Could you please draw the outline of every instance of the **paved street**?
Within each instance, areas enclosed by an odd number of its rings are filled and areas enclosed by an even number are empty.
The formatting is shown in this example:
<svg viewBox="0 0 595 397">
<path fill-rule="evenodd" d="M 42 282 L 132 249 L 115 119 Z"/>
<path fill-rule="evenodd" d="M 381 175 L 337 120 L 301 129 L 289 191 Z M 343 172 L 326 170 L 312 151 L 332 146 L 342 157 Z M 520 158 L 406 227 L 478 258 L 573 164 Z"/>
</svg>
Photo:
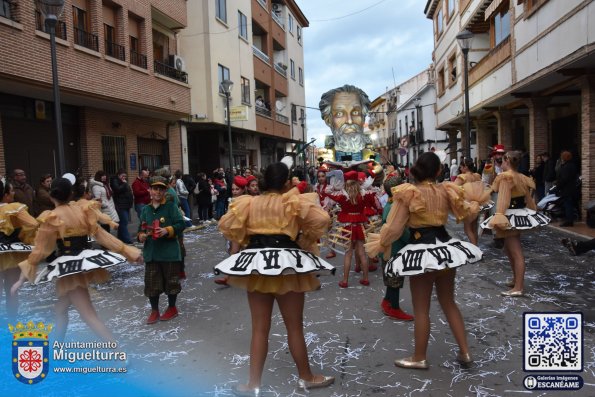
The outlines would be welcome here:
<svg viewBox="0 0 595 397">
<path fill-rule="evenodd" d="M 529 392 L 523 387 L 522 346 L 522 314 L 527 311 L 584 312 L 584 388 L 574 395 L 595 396 L 595 263 L 593 254 L 570 258 L 559 242 L 561 234 L 546 227 L 522 238 L 527 261 L 526 287 L 527 296 L 523 298 L 503 298 L 499 294 L 510 275 L 510 269 L 501 251 L 491 248 L 491 236 L 483 236 L 480 243 L 485 255 L 483 262 L 459 269 L 457 280 L 457 299 L 465 317 L 472 354 L 476 360 L 474 368 L 464 369 L 454 362 L 457 348 L 437 301 L 432 302 L 432 331 L 428 353 L 430 370 L 408 370 L 395 367 L 393 361 L 412 352 L 413 323 L 398 322 L 384 316 L 378 308 L 384 291 L 380 272 L 371 273 L 371 286 L 365 288 L 357 283 L 358 275 L 352 273 L 349 289 L 341 289 L 337 286 L 342 268 L 340 255 L 331 261 L 338 267 L 338 275 L 321 278 L 322 289 L 307 295 L 305 329 L 313 366 L 317 372 L 337 377 L 333 387 L 310 392 L 311 396 L 500 396 L 527 393 L 534 395 L 554 395 L 554 392 Z M 113 280 L 90 290 L 98 314 L 117 335 L 121 346 L 129 355 L 128 374 L 101 378 L 108 386 L 126 383 L 140 385 L 141 395 L 159 395 L 218 396 L 231 395 L 230 386 L 247 379 L 250 332 L 250 319 L 245 293 L 234 288 L 220 287 L 213 283 L 212 266 L 226 256 L 223 240 L 214 225 L 186 234 L 188 278 L 177 302 L 181 315 L 174 320 L 149 326 L 144 324 L 149 311 L 148 301 L 143 295 L 143 266 L 126 265 L 112 270 Z M 297 391 L 295 370 L 285 342 L 285 331 L 279 312 L 275 311 L 263 383 L 264 390 L 275 396 L 306 395 Z M 37 287 L 27 286 L 22 290 L 21 318 L 52 321 L 51 309 L 55 298 L 54 283 Z M 36 386 L 13 385 L 26 388 L 35 395 L 63 395 L 60 374 L 50 374 L 47 380 Z M 95 340 L 76 313 L 71 310 L 71 321 L 67 341 Z M 91 383 L 80 386 L 75 395 L 104 395 Z M 403 309 L 412 312 L 407 283 L 401 296 Z M 463 228 L 456 227 L 453 232 L 460 235 Z M 161 308 L 165 308 L 167 299 L 161 298 Z M 0 391 L 3 387 L 11 387 L 2 381 Z"/>
</svg>

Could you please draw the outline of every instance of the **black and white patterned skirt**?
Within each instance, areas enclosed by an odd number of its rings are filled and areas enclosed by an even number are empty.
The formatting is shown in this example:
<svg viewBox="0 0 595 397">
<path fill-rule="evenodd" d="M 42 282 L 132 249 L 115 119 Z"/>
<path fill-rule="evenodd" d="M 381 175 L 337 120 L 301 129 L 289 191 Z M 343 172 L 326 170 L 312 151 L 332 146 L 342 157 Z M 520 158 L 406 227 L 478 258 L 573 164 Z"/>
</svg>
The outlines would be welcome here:
<svg viewBox="0 0 595 397">
<path fill-rule="evenodd" d="M 471 243 L 452 238 L 443 227 L 426 227 L 428 228 L 411 229 L 411 237 L 409 243 L 387 262 L 385 269 L 385 276 L 387 277 L 419 275 L 429 271 L 435 271 L 458 267 L 468 263 L 473 263 L 482 259 L 482 251 L 476 246 Z"/>
<path fill-rule="evenodd" d="M 511 226 L 506 230 L 527 230 L 546 225 L 552 220 L 550 218 L 536 211 L 526 208 L 508 208 L 504 214 L 508 220 Z M 488 224 L 495 215 L 493 215 L 481 222 L 481 227 L 485 229 L 494 229 Z"/>
<path fill-rule="evenodd" d="M 126 258 L 119 254 L 108 251 L 95 249 L 86 249 L 75 255 L 64 255 L 60 256 L 47 265 L 37 276 L 35 280 L 35 284 L 49 282 L 55 278 L 59 278 L 102 268 L 106 268 L 126 262 Z"/>
</svg>

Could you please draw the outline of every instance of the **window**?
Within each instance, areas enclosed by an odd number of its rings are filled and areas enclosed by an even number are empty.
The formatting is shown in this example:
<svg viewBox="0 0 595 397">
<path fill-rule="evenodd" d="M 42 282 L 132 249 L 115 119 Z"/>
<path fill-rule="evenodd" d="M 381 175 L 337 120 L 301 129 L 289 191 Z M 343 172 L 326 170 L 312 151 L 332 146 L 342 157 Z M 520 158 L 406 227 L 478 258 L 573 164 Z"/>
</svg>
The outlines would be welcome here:
<svg viewBox="0 0 595 397">
<path fill-rule="evenodd" d="M 230 80 L 230 72 L 228 68 L 224 66 L 219 64 L 218 67 L 218 72 L 219 92 L 220 94 L 224 94 L 224 93 L 221 86 L 221 82 L 225 80 Z"/>
<path fill-rule="evenodd" d="M 445 73 L 444 66 L 442 66 L 438 71 L 438 77 L 437 81 L 438 85 L 438 95 L 440 96 L 444 93 L 445 89 L 445 83 L 444 85 L 445 79 Z"/>
<path fill-rule="evenodd" d="M 436 17 L 436 35 L 439 36 L 441 35 L 443 27 L 443 17 L 442 8 L 439 10 Z M 440 7 L 441 7 L 441 5 L 439 6 Z"/>
<path fill-rule="evenodd" d="M 304 127 L 306 118 L 305 114 L 305 110 L 302 108 L 300 108 L 300 116 L 299 121 L 300 119 L 300 124 L 303 128 Z"/>
<path fill-rule="evenodd" d="M 292 33 L 293 33 L 293 28 L 294 20 L 292 14 L 288 13 L 288 20 L 289 32 Z"/>
<path fill-rule="evenodd" d="M 125 137 L 121 136 L 102 136 L 103 169 L 107 175 L 115 175 L 119 169 L 126 169 L 126 144 Z"/>
<path fill-rule="evenodd" d="M 510 23 L 509 2 L 505 1 L 496 12 L 493 18 L 493 45 L 494 47 L 501 43 L 505 39 L 510 35 Z"/>
<path fill-rule="evenodd" d="M 302 44 L 302 29 L 298 24 L 297 29 L 297 40 L 299 44 Z"/>
<path fill-rule="evenodd" d="M 88 30 L 88 24 L 87 13 L 86 11 L 75 6 L 73 6 L 73 24 L 74 28 L 79 30 L 80 31 L 87 32 Z"/>
<path fill-rule="evenodd" d="M 226 1 L 227 0 L 215 0 L 216 2 L 216 18 L 226 23 L 227 23 Z"/>
<path fill-rule="evenodd" d="M 456 52 L 450 56 L 448 60 L 449 86 L 453 84 L 457 79 L 457 67 Z"/>
<path fill-rule="evenodd" d="M 297 123 L 297 106 L 294 104 L 292 104 L 291 109 L 291 117 L 292 123 Z"/>
<path fill-rule="evenodd" d="M 453 15 L 455 10 L 455 4 L 456 0 L 447 0 L 448 17 L 449 19 L 452 18 Z"/>
<path fill-rule="evenodd" d="M 4 17 L 8 19 L 12 19 L 11 14 L 11 2 L 6 0 L 0 0 L 0 16 Z"/>
<path fill-rule="evenodd" d="M 250 80 L 244 77 L 241 77 L 241 99 L 242 103 L 249 105 L 250 103 Z"/>
<path fill-rule="evenodd" d="M 291 58 L 290 61 L 290 72 L 291 78 L 295 80 L 295 64 L 293 60 Z"/>
<path fill-rule="evenodd" d="M 73 24 L 75 36 L 75 44 L 83 46 L 98 52 L 99 47 L 98 44 L 98 37 L 90 32 L 89 26 L 88 13 L 83 9 L 73 6 Z"/>
<path fill-rule="evenodd" d="M 242 12 L 238 11 L 238 22 L 239 36 L 245 39 L 246 40 L 248 40 L 247 19 L 247 18 Z"/>
<path fill-rule="evenodd" d="M 303 86 L 304 85 L 304 81 L 303 70 L 300 66 L 298 69 L 299 84 Z"/>
<path fill-rule="evenodd" d="M 402 120 L 400 120 L 398 121 L 399 127 L 399 136 L 402 136 Z"/>
</svg>

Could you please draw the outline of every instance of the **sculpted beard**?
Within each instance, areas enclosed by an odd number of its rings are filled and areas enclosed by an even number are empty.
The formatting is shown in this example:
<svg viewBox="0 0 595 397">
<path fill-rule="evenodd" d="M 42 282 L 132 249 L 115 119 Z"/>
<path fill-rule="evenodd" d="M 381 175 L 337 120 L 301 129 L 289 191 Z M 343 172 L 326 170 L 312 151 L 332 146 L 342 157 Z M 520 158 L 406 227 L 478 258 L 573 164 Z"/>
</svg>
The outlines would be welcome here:
<svg viewBox="0 0 595 397">
<path fill-rule="evenodd" d="M 362 126 L 355 124 L 349 124 L 345 123 L 337 129 L 333 130 L 334 140 L 335 138 L 335 150 L 345 152 L 358 152 L 364 149 L 365 145 L 365 139 Z M 344 131 L 348 129 L 352 129 L 349 133 Z"/>
</svg>

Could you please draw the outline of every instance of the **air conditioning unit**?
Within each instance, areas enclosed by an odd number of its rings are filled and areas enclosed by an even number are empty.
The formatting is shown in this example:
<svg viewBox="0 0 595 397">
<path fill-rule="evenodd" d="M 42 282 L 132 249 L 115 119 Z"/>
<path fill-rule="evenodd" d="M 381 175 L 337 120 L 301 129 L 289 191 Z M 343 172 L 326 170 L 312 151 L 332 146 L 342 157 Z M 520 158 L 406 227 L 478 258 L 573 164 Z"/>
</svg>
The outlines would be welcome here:
<svg viewBox="0 0 595 397">
<path fill-rule="evenodd" d="M 177 55 L 170 55 L 169 59 L 170 63 L 170 66 L 174 67 L 177 70 L 181 72 L 185 72 L 186 71 L 184 59 Z"/>
<path fill-rule="evenodd" d="M 277 14 L 281 13 L 282 12 L 282 8 L 281 4 L 275 3 L 273 3 L 272 6 L 272 10 Z"/>
</svg>

